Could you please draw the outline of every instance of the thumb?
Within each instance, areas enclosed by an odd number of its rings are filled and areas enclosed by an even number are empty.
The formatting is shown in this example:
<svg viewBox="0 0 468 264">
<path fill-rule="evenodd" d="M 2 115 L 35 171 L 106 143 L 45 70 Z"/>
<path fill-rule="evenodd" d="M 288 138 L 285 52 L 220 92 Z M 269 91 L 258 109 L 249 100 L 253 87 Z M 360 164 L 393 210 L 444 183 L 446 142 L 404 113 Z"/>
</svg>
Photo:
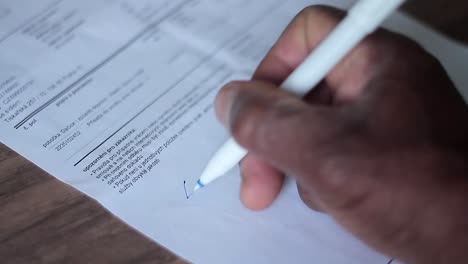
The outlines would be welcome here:
<svg viewBox="0 0 468 264">
<path fill-rule="evenodd" d="M 323 169 L 327 167 L 325 158 L 340 152 L 344 140 L 350 135 L 349 111 L 344 107 L 336 106 L 310 105 L 269 83 L 258 81 L 249 81 L 245 82 L 234 82 L 227 85 L 221 90 L 216 99 L 216 109 L 218 117 L 231 133 L 236 141 L 254 155 L 266 161 L 274 167 L 290 175 L 294 175 L 301 186 L 315 186 L 319 188 L 339 180 L 324 176 Z"/>
</svg>

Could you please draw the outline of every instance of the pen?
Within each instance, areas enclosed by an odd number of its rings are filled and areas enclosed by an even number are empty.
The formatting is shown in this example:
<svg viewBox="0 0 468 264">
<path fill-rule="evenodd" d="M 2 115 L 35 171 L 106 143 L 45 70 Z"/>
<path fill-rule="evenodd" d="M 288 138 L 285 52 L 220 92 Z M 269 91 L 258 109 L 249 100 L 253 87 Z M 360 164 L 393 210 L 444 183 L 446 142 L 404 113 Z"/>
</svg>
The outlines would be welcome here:
<svg viewBox="0 0 468 264">
<path fill-rule="evenodd" d="M 405 0 L 360 0 L 349 10 L 348 14 L 345 18 L 332 32 L 304 61 L 282 84 L 280 87 L 294 95 L 302 97 L 314 88 L 338 62 L 342 59 L 361 41 L 369 34 L 376 30 L 384 20 L 394 12 Z M 230 138 L 215 154 L 206 167 L 193 190 L 194 192 L 227 173 L 231 169 L 239 163 L 241 159 L 246 156 L 247 150 L 238 145 L 233 138 Z"/>
</svg>

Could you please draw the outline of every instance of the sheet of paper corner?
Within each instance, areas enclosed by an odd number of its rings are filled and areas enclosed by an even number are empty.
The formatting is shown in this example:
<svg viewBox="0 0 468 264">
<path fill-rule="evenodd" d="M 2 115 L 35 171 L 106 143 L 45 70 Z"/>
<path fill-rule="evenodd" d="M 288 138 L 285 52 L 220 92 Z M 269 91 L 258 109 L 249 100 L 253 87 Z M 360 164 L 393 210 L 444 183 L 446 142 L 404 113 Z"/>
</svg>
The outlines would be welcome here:
<svg viewBox="0 0 468 264">
<path fill-rule="evenodd" d="M 0 140 L 56 177 L 94 198 L 112 212 L 137 230 L 183 257 L 196 263 L 263 263 L 308 262 L 314 260 L 320 263 L 387 263 L 388 259 L 369 249 L 338 227 L 327 217 L 310 211 L 300 203 L 293 182 L 288 182 L 278 202 L 270 209 L 261 213 L 253 213 L 243 209 L 238 200 L 238 171 L 233 171 L 230 176 L 220 181 L 190 200 L 185 200 L 181 186 L 183 180 L 195 180 L 211 154 L 227 136 L 212 117 L 205 119 L 187 140 L 182 139 L 164 159 L 159 171 L 145 177 L 145 183 L 120 196 L 93 179 L 89 179 L 72 168 L 55 160 L 56 156 L 35 147 L 40 135 L 29 137 L 0 122 Z M 401 14 L 396 14 L 384 25 L 393 30 L 401 32 L 416 40 L 441 60 L 458 87 L 468 87 L 468 78 L 463 71 L 468 62 L 468 52 L 466 48 L 448 40 L 417 22 Z M 244 10 L 253 10 L 258 14 L 270 13 L 267 6 L 285 1 L 271 0 L 260 2 L 251 0 L 214 2 L 203 0 L 197 4 L 208 9 L 196 11 L 212 15 L 223 16 L 222 9 L 209 10 L 212 5 L 243 5 Z M 307 5 L 320 2 L 348 8 L 353 1 L 302 1 L 288 1 L 287 6 L 282 3 L 281 21 L 272 21 L 271 33 L 278 34 L 295 13 Z M 202 39 L 181 29 L 173 34 L 187 42 L 186 35 L 190 37 L 197 49 L 210 45 L 210 41 L 216 42 L 216 38 Z M 78 4 L 71 0 L 65 0 L 60 5 L 83 5 L 91 9 L 95 5 L 102 9 L 110 8 L 120 1 L 83 1 Z M 231 60 L 235 66 L 247 64 L 250 72 L 257 61 L 228 54 L 218 54 L 216 58 Z M 200 146 L 194 139 L 202 141 L 206 150 L 199 150 L 199 160 L 190 162 L 183 153 Z M 88 27 L 86 35 L 96 41 L 118 41 L 104 35 L 100 35 Z M 43 114 L 44 122 L 54 129 L 54 117 Z M 1 66 L 17 64 L 11 55 L 0 52 L 5 58 L 12 59 Z M 92 20 L 112 24 L 116 17 Z M 261 32 L 268 41 L 274 39 L 269 30 Z M 203 126 L 211 129 L 210 135 L 205 137 Z M 234 15 L 242 18 L 245 14 L 238 9 Z M 11 5 L 21 5 L 21 1 L 9 1 Z M 92 13 L 95 19 L 100 13 L 95 10 Z M 184 163 L 186 168 L 177 168 L 180 162 Z M 51 1 L 42 0 L 44 6 Z M 181 159 L 171 163 L 170 159 Z M 133 63 L 139 63 L 140 56 Z M 183 37 L 179 32 L 188 33 Z"/>
</svg>

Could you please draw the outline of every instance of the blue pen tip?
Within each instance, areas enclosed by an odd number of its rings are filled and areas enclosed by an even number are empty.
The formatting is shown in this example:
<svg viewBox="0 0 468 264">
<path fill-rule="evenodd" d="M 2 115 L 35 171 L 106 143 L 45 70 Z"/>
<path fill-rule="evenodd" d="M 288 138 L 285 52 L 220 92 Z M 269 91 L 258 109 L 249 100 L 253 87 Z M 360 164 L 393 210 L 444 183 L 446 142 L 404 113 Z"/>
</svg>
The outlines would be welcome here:
<svg viewBox="0 0 468 264">
<path fill-rule="evenodd" d="M 204 187 L 205 185 L 199 180 L 198 179 L 196 186 L 194 188 L 193 192 L 197 191 L 199 189 Z"/>
</svg>

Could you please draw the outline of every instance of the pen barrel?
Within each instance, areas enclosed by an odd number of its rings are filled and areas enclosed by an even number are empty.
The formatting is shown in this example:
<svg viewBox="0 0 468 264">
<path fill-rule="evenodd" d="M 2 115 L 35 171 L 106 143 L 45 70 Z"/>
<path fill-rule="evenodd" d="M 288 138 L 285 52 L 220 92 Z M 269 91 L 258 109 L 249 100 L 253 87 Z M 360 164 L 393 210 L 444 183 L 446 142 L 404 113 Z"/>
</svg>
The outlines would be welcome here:
<svg viewBox="0 0 468 264">
<path fill-rule="evenodd" d="M 362 0 L 355 5 L 344 19 L 330 34 L 304 61 L 282 84 L 281 88 L 298 97 L 303 97 L 320 83 L 331 70 L 361 41 L 369 34 L 373 32 L 385 19 L 389 15 L 399 7 L 405 0 Z"/>
<path fill-rule="evenodd" d="M 246 156 L 248 152 L 243 148 L 235 142 L 234 138 L 230 138 L 215 154 L 208 164 L 200 178 L 202 184 L 206 185 L 222 175 L 226 174 L 229 170 L 233 168 L 236 164 Z"/>
</svg>

